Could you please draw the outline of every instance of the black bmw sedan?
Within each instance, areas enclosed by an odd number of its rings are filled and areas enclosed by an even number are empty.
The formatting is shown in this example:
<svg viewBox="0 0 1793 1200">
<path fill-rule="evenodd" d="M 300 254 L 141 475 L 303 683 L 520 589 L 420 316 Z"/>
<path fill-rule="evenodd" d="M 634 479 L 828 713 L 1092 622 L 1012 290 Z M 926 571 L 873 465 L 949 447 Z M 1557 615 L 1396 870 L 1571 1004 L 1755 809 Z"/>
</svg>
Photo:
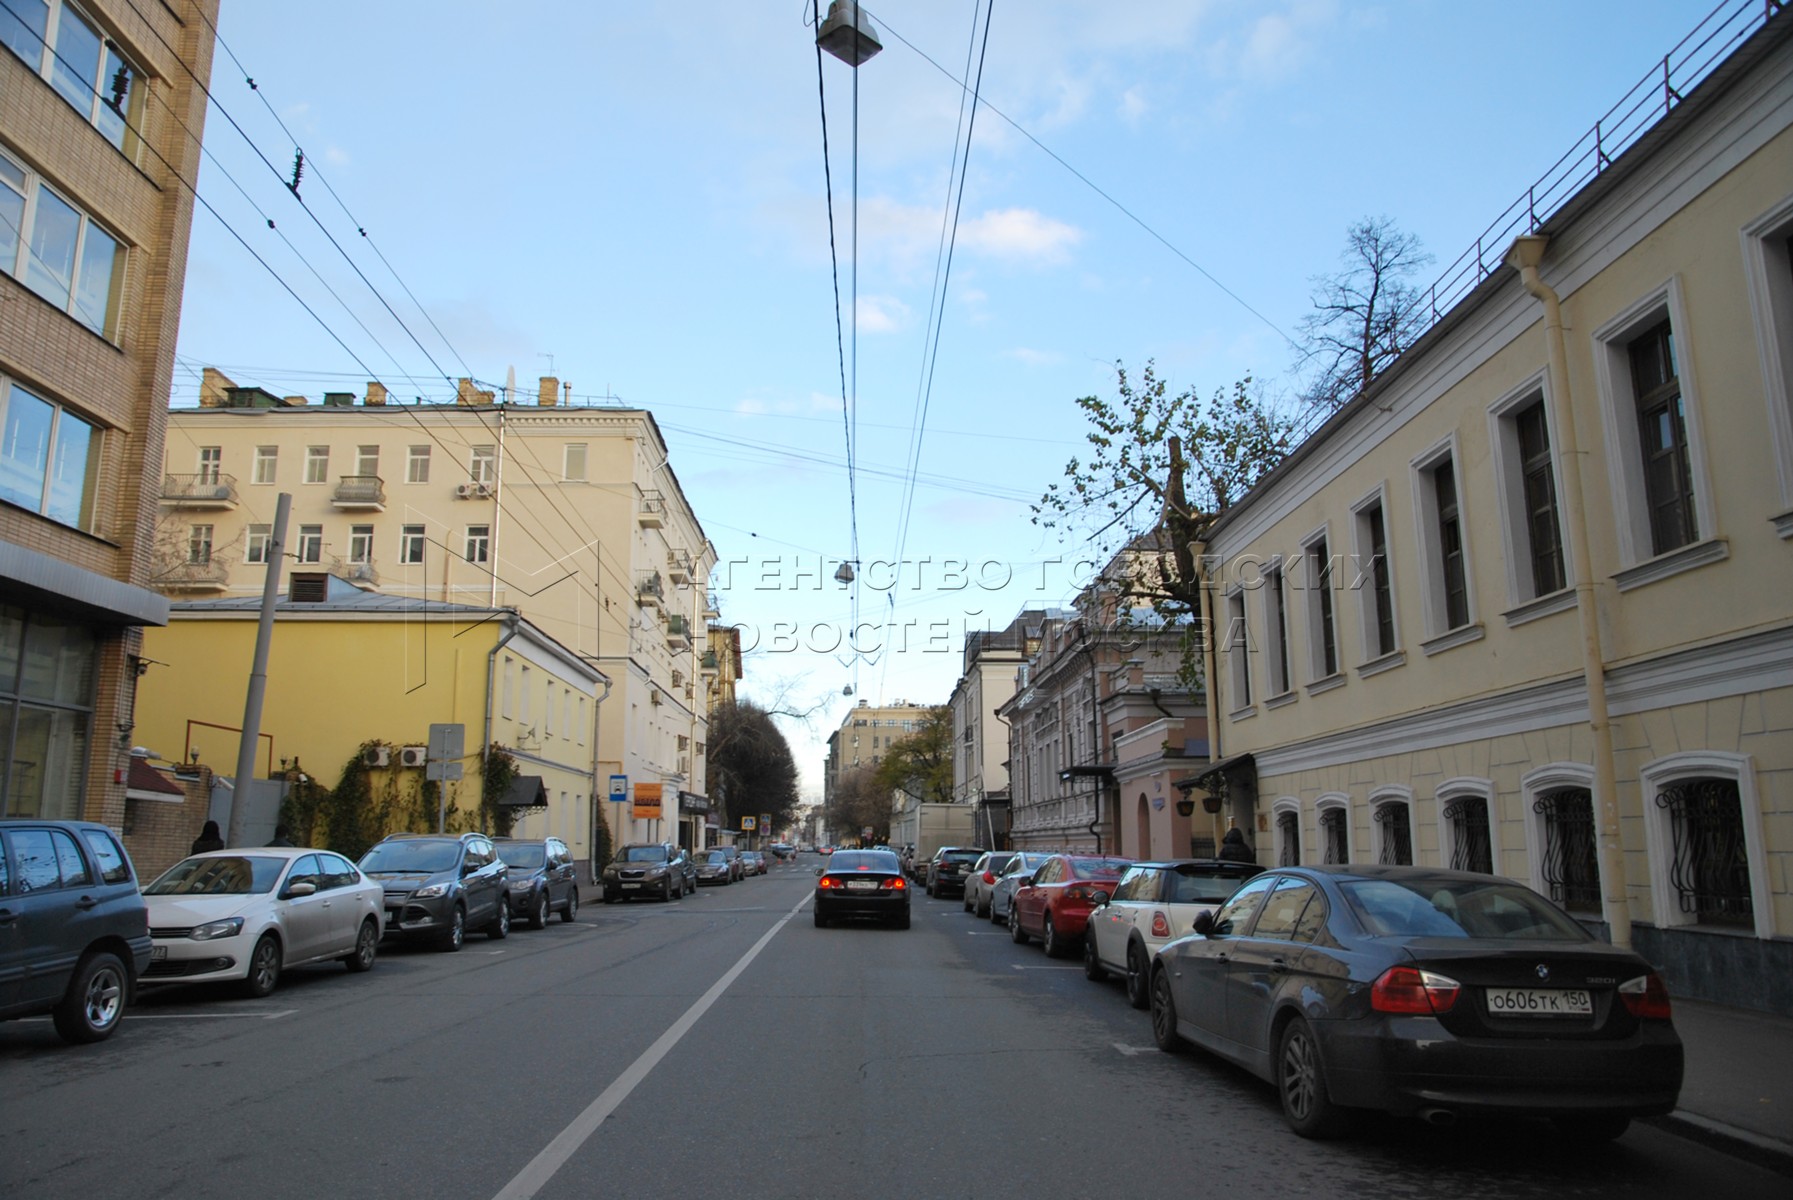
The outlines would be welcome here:
<svg viewBox="0 0 1793 1200">
<path fill-rule="evenodd" d="M 910 927 L 909 885 L 896 853 L 888 851 L 839 850 L 830 857 L 825 868 L 819 868 L 814 903 L 814 923 L 818 928 L 826 927 L 831 920 L 849 916 L 877 918 L 905 929 Z"/>
<path fill-rule="evenodd" d="M 1443 1124 L 1463 1115 L 1504 1113 L 1549 1117 L 1571 1137 L 1591 1141 L 1618 1137 L 1633 1117 L 1668 1113 L 1683 1083 L 1683 1053 L 1663 982 L 1644 959 L 1591 937 L 1573 918 L 1526 887 L 1488 875 L 1413 867 L 1356 865 L 1272 870 L 1245 883 L 1218 911 L 1198 917 L 1194 933 L 1163 946 L 1150 971 L 1152 1032 L 1160 1049 L 1175 1050 L 1187 1040 L 1242 1065 L 1277 1086 L 1286 1120 L 1299 1135 L 1321 1138 L 1341 1132 L 1351 1109 L 1377 1109 Z"/>
</svg>

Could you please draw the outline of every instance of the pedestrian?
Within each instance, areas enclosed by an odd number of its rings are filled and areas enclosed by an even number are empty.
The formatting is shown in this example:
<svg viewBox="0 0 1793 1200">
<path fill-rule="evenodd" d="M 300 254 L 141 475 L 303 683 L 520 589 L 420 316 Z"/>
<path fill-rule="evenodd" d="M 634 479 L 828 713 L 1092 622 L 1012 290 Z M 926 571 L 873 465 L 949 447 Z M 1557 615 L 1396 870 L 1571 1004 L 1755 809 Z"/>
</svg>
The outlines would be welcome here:
<svg viewBox="0 0 1793 1200">
<path fill-rule="evenodd" d="M 189 854 L 199 854 L 204 852 L 224 849 L 225 845 L 217 821 L 207 819 L 198 837 L 192 844 Z"/>
<path fill-rule="evenodd" d="M 1235 826 L 1227 831 L 1217 856 L 1220 860 L 1247 863 L 1256 863 L 1255 852 L 1246 844 L 1242 831 Z"/>
<path fill-rule="evenodd" d="M 294 847 L 295 843 L 291 840 L 289 828 L 284 824 L 277 824 L 272 839 L 269 844 L 270 847 Z"/>
</svg>

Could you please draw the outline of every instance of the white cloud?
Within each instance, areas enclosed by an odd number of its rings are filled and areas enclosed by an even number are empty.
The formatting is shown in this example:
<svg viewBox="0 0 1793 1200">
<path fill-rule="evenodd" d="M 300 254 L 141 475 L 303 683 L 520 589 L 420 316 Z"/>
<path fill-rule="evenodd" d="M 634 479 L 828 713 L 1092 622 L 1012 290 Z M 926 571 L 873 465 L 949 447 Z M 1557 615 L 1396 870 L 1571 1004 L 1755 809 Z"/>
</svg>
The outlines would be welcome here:
<svg viewBox="0 0 1793 1200">
<path fill-rule="evenodd" d="M 1130 125 L 1137 125 L 1152 108 L 1141 86 L 1135 86 L 1126 90 L 1121 96 L 1118 108 L 1119 116 Z"/>
<path fill-rule="evenodd" d="M 901 330 L 909 325 L 910 309 L 901 300 L 887 296 L 860 296 L 857 302 L 857 329 L 863 333 L 889 333 Z"/>
<path fill-rule="evenodd" d="M 1055 263 L 1065 261 L 1070 249 L 1083 239 L 1081 230 L 1031 209 L 1011 208 L 986 213 L 960 225 L 958 236 L 959 244 L 967 249 L 997 258 Z"/>
</svg>

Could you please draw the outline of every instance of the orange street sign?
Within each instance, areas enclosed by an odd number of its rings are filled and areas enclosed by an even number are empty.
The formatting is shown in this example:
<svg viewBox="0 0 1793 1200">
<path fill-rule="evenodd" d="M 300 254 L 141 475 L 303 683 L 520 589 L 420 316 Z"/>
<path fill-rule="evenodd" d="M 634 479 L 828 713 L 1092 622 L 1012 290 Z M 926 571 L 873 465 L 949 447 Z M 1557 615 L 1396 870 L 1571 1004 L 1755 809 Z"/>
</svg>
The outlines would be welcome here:
<svg viewBox="0 0 1793 1200">
<path fill-rule="evenodd" d="M 662 797 L 663 785 L 659 783 L 637 783 L 634 787 L 633 817 L 639 819 L 658 819 L 662 817 Z"/>
</svg>

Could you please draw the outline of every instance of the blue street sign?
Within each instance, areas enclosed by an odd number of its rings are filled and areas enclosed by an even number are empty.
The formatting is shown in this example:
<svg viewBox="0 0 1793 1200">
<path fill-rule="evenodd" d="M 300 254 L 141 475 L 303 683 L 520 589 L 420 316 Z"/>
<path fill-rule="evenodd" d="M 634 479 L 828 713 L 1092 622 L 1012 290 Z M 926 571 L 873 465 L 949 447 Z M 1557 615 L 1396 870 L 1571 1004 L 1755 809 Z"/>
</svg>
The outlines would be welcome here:
<svg viewBox="0 0 1793 1200">
<path fill-rule="evenodd" d="M 610 801 L 620 803 L 625 802 L 628 794 L 628 776 L 623 774 L 614 774 L 609 776 L 609 785 L 608 792 Z"/>
</svg>

